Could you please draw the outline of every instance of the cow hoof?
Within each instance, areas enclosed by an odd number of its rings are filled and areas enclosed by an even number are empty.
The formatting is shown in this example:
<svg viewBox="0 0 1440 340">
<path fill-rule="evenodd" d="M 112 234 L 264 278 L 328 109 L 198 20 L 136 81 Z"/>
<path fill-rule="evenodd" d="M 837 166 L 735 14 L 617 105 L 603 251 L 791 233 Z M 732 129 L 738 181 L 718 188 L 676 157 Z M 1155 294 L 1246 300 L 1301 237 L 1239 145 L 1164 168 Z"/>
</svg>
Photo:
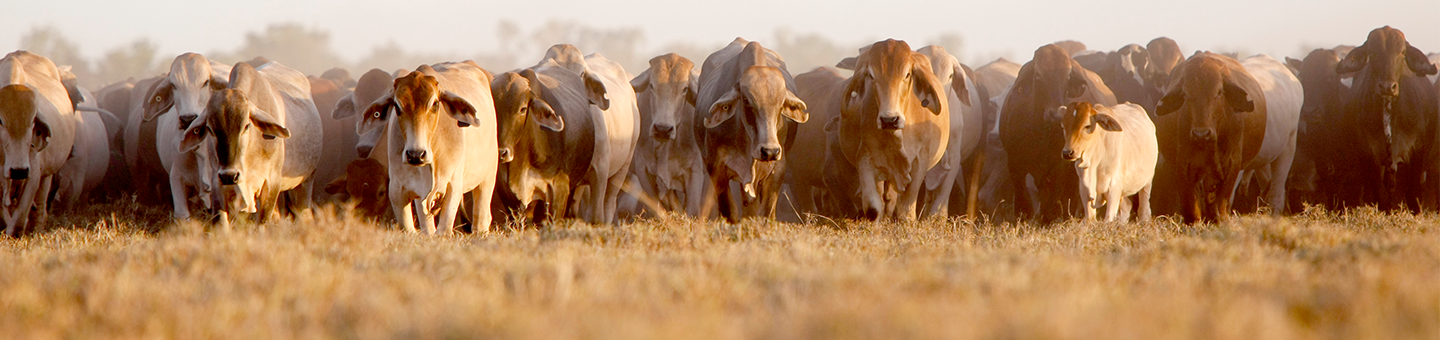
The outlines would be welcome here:
<svg viewBox="0 0 1440 340">
<path fill-rule="evenodd" d="M 873 221 L 877 221 L 879 217 L 879 210 L 871 208 L 866 208 L 864 214 L 866 220 Z"/>
</svg>

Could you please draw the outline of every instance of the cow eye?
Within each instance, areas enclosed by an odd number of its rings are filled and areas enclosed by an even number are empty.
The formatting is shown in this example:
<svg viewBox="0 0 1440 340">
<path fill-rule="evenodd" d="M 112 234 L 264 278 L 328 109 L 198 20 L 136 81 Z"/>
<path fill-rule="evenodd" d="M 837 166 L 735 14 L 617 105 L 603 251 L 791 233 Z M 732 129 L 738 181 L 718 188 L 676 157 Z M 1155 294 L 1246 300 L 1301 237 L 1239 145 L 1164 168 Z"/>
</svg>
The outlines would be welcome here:
<svg viewBox="0 0 1440 340">
<path fill-rule="evenodd" d="M 528 107 L 521 107 L 519 111 L 519 115 L 524 115 L 528 114 Z"/>
<path fill-rule="evenodd" d="M 720 107 L 721 111 L 730 111 L 731 109 L 731 104 L 725 104 Z"/>
</svg>

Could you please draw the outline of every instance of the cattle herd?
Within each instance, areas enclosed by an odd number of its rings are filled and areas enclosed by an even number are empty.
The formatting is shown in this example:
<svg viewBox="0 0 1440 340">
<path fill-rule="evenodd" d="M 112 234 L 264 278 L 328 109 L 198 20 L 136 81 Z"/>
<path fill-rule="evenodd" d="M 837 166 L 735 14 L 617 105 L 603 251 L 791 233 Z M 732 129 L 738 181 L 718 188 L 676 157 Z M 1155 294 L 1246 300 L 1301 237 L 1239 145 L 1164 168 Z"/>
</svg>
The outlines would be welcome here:
<svg viewBox="0 0 1440 340">
<path fill-rule="evenodd" d="M 76 86 L 75 76 L 42 56 L 19 50 L 0 59 L 0 149 L 3 155 L 0 215 L 8 235 L 18 235 L 46 222 L 52 203 L 67 208 L 89 197 L 119 197 L 171 208 L 179 221 L 200 214 L 219 224 L 315 214 L 319 205 L 428 234 L 449 234 L 461 224 L 484 233 L 497 217 L 542 225 L 571 217 L 595 224 L 673 213 L 735 222 L 748 217 L 774 219 L 780 202 L 797 213 L 867 220 L 910 220 L 932 216 L 992 214 L 1004 203 L 1021 219 L 1048 222 L 1074 217 L 1115 220 L 1179 214 L 1187 223 L 1223 220 L 1238 211 L 1296 212 L 1307 204 L 1339 209 L 1373 204 L 1383 210 L 1440 210 L 1440 110 L 1435 61 L 1389 26 L 1372 30 L 1361 45 L 1315 50 L 1302 59 L 1198 53 L 1185 57 L 1175 41 L 1163 37 L 1110 52 L 1090 51 L 1072 40 L 1039 47 L 1023 66 L 1003 59 L 972 69 L 936 45 L 915 49 L 901 40 L 876 41 L 835 66 L 792 75 L 780 53 L 739 37 L 698 64 L 674 53 L 657 56 L 636 76 L 603 56 L 563 44 L 552 46 L 535 66 L 496 74 L 471 61 L 421 65 L 412 70 L 370 70 L 356 80 L 340 68 L 312 77 L 262 57 L 228 66 L 191 52 L 176 57 L 165 75 L 108 85 L 93 92 Z"/>
</svg>

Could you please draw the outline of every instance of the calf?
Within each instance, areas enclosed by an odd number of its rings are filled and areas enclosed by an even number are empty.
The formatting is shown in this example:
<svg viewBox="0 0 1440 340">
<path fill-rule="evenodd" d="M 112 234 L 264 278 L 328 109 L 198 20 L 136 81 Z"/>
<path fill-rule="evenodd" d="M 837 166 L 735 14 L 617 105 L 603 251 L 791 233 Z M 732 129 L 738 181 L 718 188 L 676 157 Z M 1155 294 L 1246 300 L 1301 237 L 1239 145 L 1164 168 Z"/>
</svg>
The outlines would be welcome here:
<svg viewBox="0 0 1440 340">
<path fill-rule="evenodd" d="M 1094 220 L 1100 204 L 1104 203 L 1106 210 L 1106 221 L 1124 220 L 1130 212 L 1121 210 L 1125 199 L 1132 195 L 1138 195 L 1139 221 L 1148 221 L 1151 216 L 1150 203 L 1151 185 L 1159 155 L 1155 127 L 1142 106 L 1130 103 L 1109 107 L 1082 102 L 1077 102 L 1058 110 L 1063 129 L 1066 135 L 1065 144 L 1060 157 L 1072 162 L 1080 180 L 1081 207 L 1085 210 L 1085 220 Z"/>
</svg>

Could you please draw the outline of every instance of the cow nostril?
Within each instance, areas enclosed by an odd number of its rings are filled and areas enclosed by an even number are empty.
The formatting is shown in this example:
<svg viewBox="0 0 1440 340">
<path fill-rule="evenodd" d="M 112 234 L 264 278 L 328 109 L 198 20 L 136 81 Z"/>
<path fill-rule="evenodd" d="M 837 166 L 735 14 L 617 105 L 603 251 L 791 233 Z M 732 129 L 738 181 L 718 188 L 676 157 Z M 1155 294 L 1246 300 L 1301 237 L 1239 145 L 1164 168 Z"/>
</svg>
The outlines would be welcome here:
<svg viewBox="0 0 1440 340">
<path fill-rule="evenodd" d="M 508 148 L 503 148 L 499 150 L 499 157 L 501 162 L 508 162 L 514 159 L 511 154 L 511 150 Z"/>
<path fill-rule="evenodd" d="M 9 178 L 13 180 L 23 180 L 28 178 L 28 168 L 15 168 L 10 170 L 9 174 Z"/>
<path fill-rule="evenodd" d="M 1063 149 L 1062 152 L 1062 157 L 1068 160 L 1072 160 L 1075 158 L 1073 150 L 1069 149 Z"/>
<path fill-rule="evenodd" d="M 673 138 L 675 129 L 674 130 L 674 126 L 664 125 L 655 125 L 652 129 L 652 133 L 655 138 L 662 141 L 668 140 Z"/>
<path fill-rule="evenodd" d="M 902 121 L 900 116 L 879 116 L 880 124 L 882 129 L 898 129 L 902 126 Z"/>
<path fill-rule="evenodd" d="M 405 153 L 407 163 L 413 165 L 423 165 L 428 152 L 424 150 L 407 150 Z"/>
<path fill-rule="evenodd" d="M 198 118 L 198 114 L 185 114 L 179 116 L 180 122 L 179 128 L 183 130 L 189 127 L 192 122 Z"/>
<path fill-rule="evenodd" d="M 234 185 L 238 182 L 239 172 L 237 171 L 221 171 L 217 176 L 219 180 L 222 185 Z"/>
<path fill-rule="evenodd" d="M 1200 140 L 1209 140 L 1213 139 L 1213 129 L 1197 128 L 1192 130 L 1192 138 Z"/>
<path fill-rule="evenodd" d="M 781 148 L 777 147 L 765 147 L 760 149 L 760 155 L 762 161 L 775 161 L 780 159 L 781 153 Z"/>
</svg>

